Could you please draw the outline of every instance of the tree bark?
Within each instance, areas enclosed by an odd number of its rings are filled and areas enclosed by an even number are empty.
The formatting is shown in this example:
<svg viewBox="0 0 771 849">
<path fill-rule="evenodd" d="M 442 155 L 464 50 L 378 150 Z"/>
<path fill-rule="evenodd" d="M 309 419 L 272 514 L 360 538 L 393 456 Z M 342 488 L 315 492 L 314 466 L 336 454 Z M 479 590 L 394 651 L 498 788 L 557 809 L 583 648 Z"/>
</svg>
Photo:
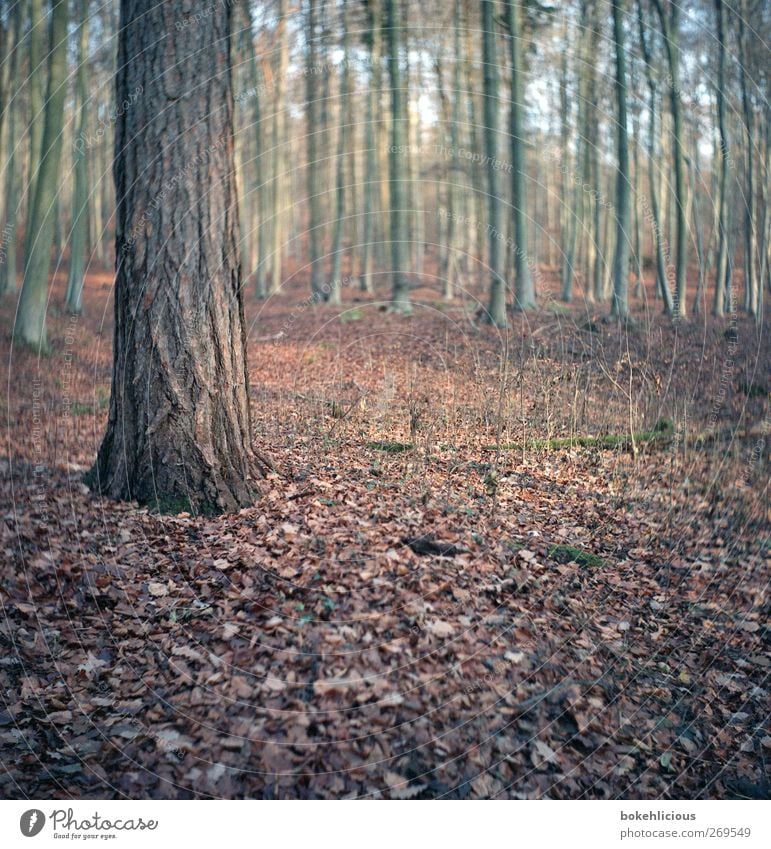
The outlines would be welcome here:
<svg viewBox="0 0 771 849">
<path fill-rule="evenodd" d="M 713 314 L 719 317 L 724 316 L 725 293 L 728 264 L 728 238 L 726 220 L 727 187 L 729 148 L 725 116 L 725 45 L 724 0 L 715 0 L 718 49 L 718 64 L 716 94 L 717 100 L 717 111 L 720 154 L 719 155 L 719 174 L 717 207 L 718 249 L 715 273 L 715 295 L 713 307 Z"/>
<path fill-rule="evenodd" d="M 347 0 L 342 0 L 343 34 L 343 66 L 339 102 L 338 141 L 336 155 L 336 175 L 335 220 L 333 232 L 332 267 L 328 299 L 331 304 L 337 305 L 341 304 L 342 246 L 346 213 L 345 204 L 346 187 L 345 182 L 345 163 L 348 146 L 347 142 L 349 130 L 350 102 L 350 88 L 348 14 Z"/>
<path fill-rule="evenodd" d="M 78 144 L 77 140 L 73 147 L 74 161 L 74 192 L 73 190 L 70 263 L 66 295 L 66 309 L 72 314 L 79 314 L 82 310 L 82 294 L 84 282 L 86 243 L 87 245 L 89 196 L 88 181 L 88 164 L 82 142 Z M 79 112 L 78 121 L 78 139 L 82 140 L 87 133 L 88 119 L 88 52 L 89 30 L 88 0 L 80 0 L 79 9 L 79 36 L 78 40 L 76 93 Z"/>
<path fill-rule="evenodd" d="M 34 194 L 28 213 L 25 240 L 24 278 L 14 334 L 17 343 L 44 352 L 48 347 L 45 317 L 47 304 L 51 249 L 53 243 L 57 212 L 58 174 L 61 156 L 64 104 L 66 96 L 68 0 L 54 0 L 51 17 L 48 62 L 48 79 L 43 134 L 40 150 L 40 161 L 34 184 Z M 34 159 L 29 166 L 34 168 Z"/>
<path fill-rule="evenodd" d="M 616 240 L 613 269 L 613 292 L 612 315 L 623 320 L 628 314 L 628 295 L 630 226 L 630 192 L 627 117 L 627 102 L 626 64 L 623 22 L 624 0 L 612 0 L 613 23 L 616 60 L 617 140 L 616 218 Z"/>
<path fill-rule="evenodd" d="M 116 88 L 118 103 L 140 84 L 144 95 L 116 119 L 115 173 L 117 201 L 115 320 L 113 372 L 107 431 L 88 481 L 96 491 L 116 499 L 134 499 L 164 511 L 221 512 L 250 504 L 254 458 L 250 438 L 249 391 L 239 255 L 239 230 L 234 171 L 233 106 L 231 55 L 231 6 L 225 5 L 203 25 L 184 25 L 191 6 L 181 0 L 159 4 L 154 0 L 121 0 Z M 158 39 L 158 33 L 173 33 L 173 37 Z"/>
<path fill-rule="evenodd" d="M 9 76 L 14 90 L 12 101 L 8 106 L 9 115 L 8 119 L 7 142 L 9 152 L 7 168 L 5 224 L 2 234 L 3 254 L 0 266 L 0 295 L 6 292 L 15 292 L 17 288 L 17 246 L 19 194 L 20 183 L 17 165 L 18 161 L 17 148 L 21 143 L 17 136 L 17 119 L 22 108 L 18 83 L 20 62 L 22 51 L 20 46 L 24 8 L 24 2 L 18 2 L 14 11 L 13 42 L 10 72 Z"/>
<path fill-rule="evenodd" d="M 510 37 L 511 91 L 512 97 L 510 111 L 510 148 L 512 172 L 512 193 L 515 270 L 515 308 L 523 311 L 536 307 L 534 286 L 528 259 L 527 220 L 525 177 L 526 166 L 522 116 L 524 109 L 524 88 L 522 80 L 522 57 L 524 52 L 521 19 L 521 0 L 507 0 L 507 18 Z"/>
<path fill-rule="evenodd" d="M 287 26 L 288 0 L 278 0 L 278 30 L 277 34 L 278 54 L 274 78 L 275 84 L 273 135 L 273 170 L 272 251 L 270 293 L 280 292 L 282 280 L 282 260 L 284 236 L 283 226 L 284 222 L 285 192 L 286 180 L 284 146 L 286 142 L 286 78 L 288 66 L 288 33 Z"/>
<path fill-rule="evenodd" d="M 490 286 L 487 320 L 498 327 L 506 327 L 506 287 L 504 277 L 504 266 L 505 260 L 503 224 L 503 203 L 499 170 L 492 166 L 498 161 L 499 143 L 500 109 L 496 41 L 497 36 L 493 13 L 492 0 L 481 0 L 484 82 L 484 130 L 485 152 L 487 158 L 488 220 L 487 224 L 489 252 Z"/>
<path fill-rule="evenodd" d="M 669 16 L 665 12 L 661 0 L 653 0 L 661 23 L 668 60 L 670 105 L 672 120 L 673 151 L 675 180 L 676 267 L 675 277 L 676 281 L 674 301 L 672 309 L 672 315 L 683 319 L 686 315 L 687 253 L 687 190 L 684 158 L 684 138 L 680 97 L 679 60 L 679 0 L 670 0 Z"/>
<path fill-rule="evenodd" d="M 406 152 L 408 121 L 405 92 L 403 87 L 401 61 L 401 45 L 403 28 L 400 11 L 400 0 L 387 0 L 388 62 L 391 91 L 391 106 L 392 120 L 389 168 L 391 266 L 391 311 L 409 315 L 412 310 L 406 271 L 409 261 L 406 198 L 407 173 L 406 164 Z"/>
</svg>

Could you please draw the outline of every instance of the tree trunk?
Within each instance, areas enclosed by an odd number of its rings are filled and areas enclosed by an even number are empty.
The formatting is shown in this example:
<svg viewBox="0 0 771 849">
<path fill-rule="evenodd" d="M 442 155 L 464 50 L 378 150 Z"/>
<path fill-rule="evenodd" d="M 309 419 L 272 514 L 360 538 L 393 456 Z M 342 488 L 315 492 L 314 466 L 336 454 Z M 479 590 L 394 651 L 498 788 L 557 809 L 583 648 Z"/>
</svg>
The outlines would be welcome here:
<svg viewBox="0 0 771 849">
<path fill-rule="evenodd" d="M 348 9 L 347 0 L 342 0 L 343 34 L 343 67 L 339 103 L 338 140 L 336 155 L 336 183 L 335 220 L 333 233 L 332 268 L 328 299 L 331 304 L 341 304 L 342 246 L 346 211 L 345 206 L 345 165 L 350 112 L 350 87 L 348 17 Z"/>
<path fill-rule="evenodd" d="M 512 172 L 512 193 L 515 269 L 515 308 L 523 311 L 536 307 L 533 281 L 528 260 L 527 219 L 525 175 L 525 141 L 523 135 L 524 88 L 522 78 L 522 58 L 524 51 L 521 18 L 521 0 L 507 0 L 507 18 L 510 37 L 511 85 L 510 130 L 510 149 Z"/>
<path fill-rule="evenodd" d="M 82 292 L 84 283 L 85 261 L 88 227 L 89 190 L 88 185 L 88 165 L 85 152 L 82 145 L 74 144 L 74 187 L 72 213 L 70 264 L 66 294 L 66 309 L 72 314 L 80 314 L 82 307 Z M 80 0 L 79 13 L 79 36 L 78 40 L 76 94 L 79 111 L 78 126 L 78 138 L 83 139 L 87 133 L 88 117 L 88 99 L 89 95 L 87 82 L 88 72 L 89 10 L 89 0 Z"/>
<path fill-rule="evenodd" d="M 286 181 L 284 147 L 286 140 L 286 78 L 288 66 L 288 35 L 287 24 L 288 0 L 279 0 L 278 11 L 278 59 L 274 77 L 274 86 L 275 96 L 274 100 L 273 145 L 273 170 L 272 251 L 270 294 L 280 291 L 282 279 L 282 260 L 284 236 L 283 227 L 285 200 L 285 185 Z"/>
<path fill-rule="evenodd" d="M 656 158 L 656 136 L 657 98 L 656 85 L 653 73 L 652 59 L 645 35 L 645 28 L 641 0 L 637 0 L 638 23 L 643 62 L 649 93 L 649 114 L 648 163 L 651 223 L 656 260 L 656 283 L 655 290 L 663 295 L 665 312 L 672 314 L 672 297 L 667 276 L 667 263 L 660 210 L 659 194 L 654 165 Z"/>
<path fill-rule="evenodd" d="M 44 93 L 46 86 L 46 59 L 43 46 L 47 44 L 45 17 L 43 11 L 43 0 L 30 0 L 30 28 L 28 41 L 29 61 L 28 93 L 29 113 L 29 174 L 27 190 L 28 215 L 34 201 L 35 184 L 41 159 L 41 147 L 45 117 Z"/>
<path fill-rule="evenodd" d="M 616 240 L 613 270 L 613 294 L 612 313 L 615 317 L 623 319 L 628 315 L 628 295 L 630 226 L 630 192 L 627 117 L 627 91 L 623 17 L 625 0 L 612 0 L 614 41 L 616 57 L 616 75 L 615 82 L 617 106 L 617 169 L 616 192 Z"/>
<path fill-rule="evenodd" d="M 668 61 L 670 106 L 672 118 L 673 153 L 675 178 L 676 267 L 675 278 L 675 294 L 672 312 L 675 317 L 683 319 L 686 315 L 687 254 L 687 190 L 684 158 L 684 139 L 680 93 L 679 60 L 679 0 L 670 0 L 669 17 L 665 12 L 661 0 L 653 0 L 661 22 Z"/>
<path fill-rule="evenodd" d="M 747 14 L 747 2 L 741 4 L 738 14 L 739 36 L 739 74 L 742 108 L 742 114 L 746 137 L 745 174 L 746 185 L 744 203 L 744 266 L 745 308 L 752 316 L 758 316 L 760 302 L 756 266 L 757 235 L 754 210 L 755 202 L 755 178 L 754 169 L 755 157 L 754 116 L 747 83 L 747 54 L 745 18 Z"/>
<path fill-rule="evenodd" d="M 40 163 L 34 183 L 34 196 L 28 212 L 25 240 L 25 253 L 24 278 L 14 333 L 16 342 L 44 352 L 48 347 L 45 318 L 48 293 L 51 248 L 53 243 L 57 211 L 58 176 L 63 138 L 63 117 L 66 94 L 68 0 L 54 0 L 51 17 L 48 62 L 48 80 Z"/>
<path fill-rule="evenodd" d="M 256 219 L 254 236 L 251 241 L 252 246 L 253 260 L 247 267 L 255 270 L 255 290 L 258 298 L 264 298 L 267 293 L 266 271 L 267 261 L 267 241 L 268 229 L 265 222 L 267 215 L 267 192 L 265 187 L 264 138 L 262 115 L 262 95 L 263 89 L 254 43 L 254 36 L 250 0 L 242 0 L 242 8 L 244 16 L 248 69 L 252 110 L 252 130 L 254 145 L 254 182 L 250 198 L 253 220 Z"/>
<path fill-rule="evenodd" d="M 406 192 L 407 177 L 406 152 L 408 120 L 405 93 L 402 80 L 401 55 L 402 27 L 400 8 L 400 0 L 387 0 L 388 62 L 391 91 L 391 106 L 392 120 L 389 171 L 391 263 L 391 311 L 409 315 L 412 310 L 406 273 L 409 260 L 407 225 Z"/>
<path fill-rule="evenodd" d="M 378 136 L 377 129 L 379 109 L 378 105 L 381 94 L 381 77 L 380 68 L 382 47 L 381 16 L 380 0 L 372 0 L 367 4 L 370 69 L 366 111 L 365 142 L 365 150 L 366 172 L 364 182 L 364 214 L 361 289 L 367 292 L 373 292 L 373 275 L 374 243 L 376 231 L 376 192 L 378 168 Z"/>
<path fill-rule="evenodd" d="M 22 108 L 19 84 L 19 70 L 22 51 L 20 46 L 24 8 L 26 4 L 18 2 L 14 11 L 13 40 L 9 78 L 12 82 L 13 94 L 12 101 L 8 106 L 7 144 L 9 152 L 7 167 L 6 198 L 6 220 L 2 235 L 2 249 L 0 265 L 0 295 L 6 292 L 15 292 L 17 288 L 17 226 L 20 200 L 17 149 L 20 141 L 17 137 L 17 119 Z"/>
<path fill-rule="evenodd" d="M 323 300 L 324 285 L 323 280 L 324 261 L 322 254 L 322 230 L 323 214 L 321 204 L 321 189 L 319 177 L 319 142 L 322 136 L 318 79 L 320 71 L 318 59 L 318 43 L 317 0 L 308 0 L 308 38 L 306 74 L 307 152 L 307 188 L 309 199 L 309 260 L 311 271 L 311 296 L 317 301 Z"/>
<path fill-rule="evenodd" d="M 717 208 L 718 249 L 715 273 L 715 297 L 713 307 L 713 314 L 721 318 L 724 314 L 725 291 L 728 262 L 728 242 L 726 220 L 727 184 L 729 153 L 728 137 L 726 132 L 725 109 L 725 39 L 724 14 L 724 0 L 715 0 L 718 49 L 718 65 L 716 90 L 720 152 L 719 161 L 719 174 Z"/>
<path fill-rule="evenodd" d="M 482 18 L 484 101 L 484 138 L 487 163 L 488 219 L 487 225 L 489 250 L 490 288 L 487 321 L 499 327 L 506 327 L 506 289 L 504 277 L 504 266 L 505 260 L 503 222 L 503 203 L 499 170 L 492 165 L 499 159 L 499 126 L 500 106 L 496 41 L 497 37 L 492 0 L 481 0 Z"/>
<path fill-rule="evenodd" d="M 239 230 L 234 177 L 231 57 L 231 6 L 224 6 L 203 25 L 177 27 L 191 7 L 182 1 L 121 0 L 116 89 L 119 102 L 140 83 L 144 96 L 117 118 L 115 140 L 117 209 L 114 356 L 108 428 L 89 478 L 92 488 L 114 499 L 134 499 L 166 511 L 214 512 L 235 509 L 251 502 L 250 480 L 254 457 L 250 443 L 249 392 L 239 256 Z M 173 33 L 173 38 L 159 39 L 157 33 Z"/>
</svg>

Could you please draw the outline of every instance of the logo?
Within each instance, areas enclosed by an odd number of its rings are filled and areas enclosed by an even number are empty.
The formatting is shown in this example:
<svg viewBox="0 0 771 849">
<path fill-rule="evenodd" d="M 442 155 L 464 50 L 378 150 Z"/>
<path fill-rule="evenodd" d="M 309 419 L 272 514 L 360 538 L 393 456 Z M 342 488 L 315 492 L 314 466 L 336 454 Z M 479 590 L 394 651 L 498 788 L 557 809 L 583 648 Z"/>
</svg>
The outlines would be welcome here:
<svg viewBox="0 0 771 849">
<path fill-rule="evenodd" d="M 34 808 L 23 813 L 20 819 L 20 829 L 23 835 L 29 837 L 33 837 L 39 834 L 45 825 L 45 816 L 42 811 Z"/>
</svg>

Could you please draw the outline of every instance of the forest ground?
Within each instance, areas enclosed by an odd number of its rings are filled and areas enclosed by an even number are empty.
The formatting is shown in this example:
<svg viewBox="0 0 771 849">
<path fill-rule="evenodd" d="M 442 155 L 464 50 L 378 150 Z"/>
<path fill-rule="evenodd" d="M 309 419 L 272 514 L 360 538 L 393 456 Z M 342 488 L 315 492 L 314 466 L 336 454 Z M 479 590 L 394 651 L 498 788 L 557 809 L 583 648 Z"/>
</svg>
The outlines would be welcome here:
<svg viewBox="0 0 771 849">
<path fill-rule="evenodd" d="M 0 793 L 4 798 L 207 797 L 710 798 L 771 795 L 771 731 L 768 726 L 769 651 L 768 330 L 747 319 L 692 318 L 675 327 L 649 295 L 629 329 L 602 321 L 606 306 L 547 303 L 534 315 L 513 315 L 507 336 L 480 323 L 471 298 L 443 303 L 436 291 L 420 289 L 412 318 L 392 316 L 370 297 L 346 286 L 343 307 L 308 306 L 302 275 L 264 303 L 247 296 L 254 443 L 277 469 L 260 483 L 254 506 L 224 517 L 166 515 L 93 497 L 81 482 L 104 429 L 111 368 L 111 273 L 88 277 L 83 318 L 61 313 L 63 275 L 56 278 L 48 323 L 53 354 L 44 358 L 11 349 L 7 331 L 0 352 L 8 364 L 2 478 Z M 0 320 L 11 327 L 13 305 L 3 303 Z M 609 437 L 599 444 L 580 444 L 576 436 Z"/>
</svg>

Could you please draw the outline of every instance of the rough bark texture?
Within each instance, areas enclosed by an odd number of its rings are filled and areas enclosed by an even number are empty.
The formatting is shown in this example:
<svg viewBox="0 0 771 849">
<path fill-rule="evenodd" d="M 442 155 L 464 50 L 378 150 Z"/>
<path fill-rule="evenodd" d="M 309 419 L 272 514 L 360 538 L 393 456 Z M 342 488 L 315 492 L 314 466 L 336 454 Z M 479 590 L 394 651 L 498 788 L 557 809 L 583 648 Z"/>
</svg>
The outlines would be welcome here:
<svg viewBox="0 0 771 849">
<path fill-rule="evenodd" d="M 117 102 L 141 85 L 144 96 L 117 118 L 115 171 L 117 208 L 114 358 L 108 427 L 89 481 L 99 492 L 117 499 L 133 499 L 167 510 L 224 511 L 250 503 L 250 478 L 254 456 L 251 448 L 245 337 L 238 252 L 239 236 L 233 155 L 233 108 L 230 47 L 231 7 L 224 5 L 202 25 L 183 24 L 197 9 L 194 3 L 122 0 L 117 79 Z"/>
</svg>

